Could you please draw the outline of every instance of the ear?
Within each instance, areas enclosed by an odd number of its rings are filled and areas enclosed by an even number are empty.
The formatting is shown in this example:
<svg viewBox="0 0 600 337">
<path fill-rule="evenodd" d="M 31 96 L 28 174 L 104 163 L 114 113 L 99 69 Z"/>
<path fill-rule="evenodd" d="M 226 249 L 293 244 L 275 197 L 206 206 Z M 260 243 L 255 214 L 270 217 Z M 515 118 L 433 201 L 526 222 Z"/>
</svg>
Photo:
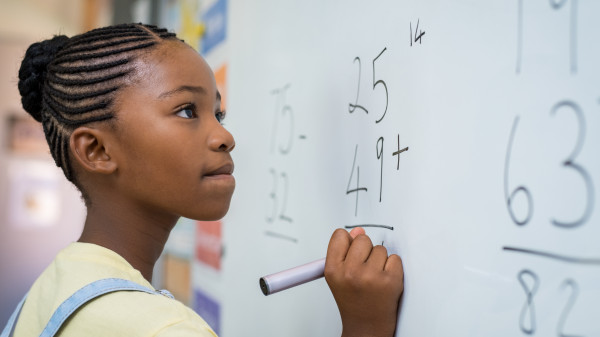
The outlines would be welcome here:
<svg viewBox="0 0 600 337">
<path fill-rule="evenodd" d="M 106 174 L 110 174 L 116 171 L 118 165 L 113 157 L 112 159 L 106 144 L 107 136 L 103 131 L 87 127 L 78 127 L 72 133 L 70 139 L 70 149 L 74 158 L 84 170 L 95 173 Z"/>
</svg>

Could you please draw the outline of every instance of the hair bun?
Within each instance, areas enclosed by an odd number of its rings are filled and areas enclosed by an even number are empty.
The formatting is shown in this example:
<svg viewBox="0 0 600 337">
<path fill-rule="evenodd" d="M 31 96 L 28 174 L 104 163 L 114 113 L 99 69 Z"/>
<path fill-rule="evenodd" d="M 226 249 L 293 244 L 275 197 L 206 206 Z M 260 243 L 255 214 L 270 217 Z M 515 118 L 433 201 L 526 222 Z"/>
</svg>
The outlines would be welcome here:
<svg viewBox="0 0 600 337">
<path fill-rule="evenodd" d="M 21 101 L 24 109 L 38 122 L 42 122 L 42 117 L 41 113 L 42 107 L 42 91 L 46 77 L 47 69 L 48 65 L 54 58 L 56 54 L 69 40 L 68 36 L 59 35 L 47 40 L 33 44 L 27 49 L 19 71 L 19 79 L 18 88 L 21 95 Z"/>
</svg>

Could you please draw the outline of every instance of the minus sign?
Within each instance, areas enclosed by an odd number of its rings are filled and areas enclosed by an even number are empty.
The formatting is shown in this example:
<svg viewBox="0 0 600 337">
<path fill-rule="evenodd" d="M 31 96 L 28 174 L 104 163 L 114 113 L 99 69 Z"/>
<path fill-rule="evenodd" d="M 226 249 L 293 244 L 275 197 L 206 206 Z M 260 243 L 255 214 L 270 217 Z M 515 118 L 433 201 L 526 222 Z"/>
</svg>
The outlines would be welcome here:
<svg viewBox="0 0 600 337">
<path fill-rule="evenodd" d="M 307 138 L 306 135 L 299 135 L 299 138 L 302 139 L 306 139 Z"/>
<path fill-rule="evenodd" d="M 343 226 L 347 229 L 351 229 L 357 227 L 361 227 L 366 228 L 364 227 L 378 228 L 382 228 L 392 230 L 394 230 L 394 227 L 392 226 L 377 224 L 359 224 L 355 225 L 349 225 Z"/>
<path fill-rule="evenodd" d="M 268 230 L 264 232 L 264 234 L 271 237 L 285 240 L 290 241 L 296 243 L 298 243 L 298 239 L 295 238 L 290 236 L 279 233 L 272 231 L 268 231 Z"/>
</svg>

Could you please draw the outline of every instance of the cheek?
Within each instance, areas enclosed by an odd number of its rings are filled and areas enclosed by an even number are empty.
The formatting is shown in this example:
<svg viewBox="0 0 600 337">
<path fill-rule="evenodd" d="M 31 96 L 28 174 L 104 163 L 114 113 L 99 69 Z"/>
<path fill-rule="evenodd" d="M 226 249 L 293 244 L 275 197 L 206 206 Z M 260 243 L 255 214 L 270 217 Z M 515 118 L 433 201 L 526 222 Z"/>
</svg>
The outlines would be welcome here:
<svg viewBox="0 0 600 337">
<path fill-rule="evenodd" d="M 203 139 L 201 129 L 194 132 L 184 127 L 177 127 L 167 128 L 167 124 L 158 127 L 148 128 L 144 130 L 136 130 L 121 137 L 123 164 L 121 168 L 120 184 L 131 197 L 148 204 L 188 218 L 202 220 L 213 220 L 222 218 L 228 211 L 235 184 L 210 181 L 202 178 L 203 170 L 210 166 L 206 161 L 215 157 L 206 144 L 206 138 Z"/>
<path fill-rule="evenodd" d="M 201 171 L 198 168 L 197 160 L 193 160 L 196 155 L 176 142 L 162 141 L 157 141 L 146 145 L 143 150 L 138 150 L 135 155 L 138 159 L 139 165 L 134 171 L 147 179 L 152 181 L 156 184 L 165 184 L 174 185 L 179 188 L 183 187 L 193 180 L 200 178 Z"/>
<path fill-rule="evenodd" d="M 176 184 L 186 176 L 193 174 L 193 164 L 188 160 L 186 163 L 186 157 L 192 156 L 186 152 L 190 149 L 172 136 L 159 132 L 164 130 L 147 130 L 143 132 L 131 132 L 122 136 L 120 140 L 122 149 L 120 164 L 121 173 L 124 179 L 128 180 L 127 184 L 132 184 L 135 189 L 145 188 L 149 185 L 165 192 L 165 187 Z"/>
<path fill-rule="evenodd" d="M 134 165 L 136 164 L 157 169 L 162 167 L 175 166 L 181 162 L 185 153 L 189 150 L 191 144 L 186 140 L 187 136 L 176 130 L 169 128 L 168 121 L 157 119 L 146 118 L 134 127 L 129 128 L 120 141 L 122 142 L 128 157 L 126 161 L 132 161 Z"/>
</svg>

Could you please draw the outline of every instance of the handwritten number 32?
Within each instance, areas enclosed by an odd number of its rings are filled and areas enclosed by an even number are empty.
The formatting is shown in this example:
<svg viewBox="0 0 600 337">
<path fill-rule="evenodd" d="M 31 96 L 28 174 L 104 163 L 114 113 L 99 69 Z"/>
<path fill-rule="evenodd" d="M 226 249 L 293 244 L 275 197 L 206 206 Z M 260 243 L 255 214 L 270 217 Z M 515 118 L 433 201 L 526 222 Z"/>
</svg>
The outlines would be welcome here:
<svg viewBox="0 0 600 337">
<path fill-rule="evenodd" d="M 280 172 L 279 178 L 275 169 L 270 169 L 269 171 L 273 178 L 273 187 L 272 191 L 269 195 L 270 199 L 272 199 L 272 205 L 270 215 L 266 217 L 267 222 L 272 223 L 278 218 L 280 220 L 289 222 L 293 222 L 292 218 L 286 215 L 287 200 L 288 192 L 288 178 L 286 172 Z M 278 195 L 278 185 L 277 183 L 279 180 L 284 182 L 283 191 L 282 195 Z M 279 200 L 281 196 L 283 198 L 281 208 L 279 205 Z M 277 218 L 277 213 L 279 210 L 279 215 Z"/>
</svg>

